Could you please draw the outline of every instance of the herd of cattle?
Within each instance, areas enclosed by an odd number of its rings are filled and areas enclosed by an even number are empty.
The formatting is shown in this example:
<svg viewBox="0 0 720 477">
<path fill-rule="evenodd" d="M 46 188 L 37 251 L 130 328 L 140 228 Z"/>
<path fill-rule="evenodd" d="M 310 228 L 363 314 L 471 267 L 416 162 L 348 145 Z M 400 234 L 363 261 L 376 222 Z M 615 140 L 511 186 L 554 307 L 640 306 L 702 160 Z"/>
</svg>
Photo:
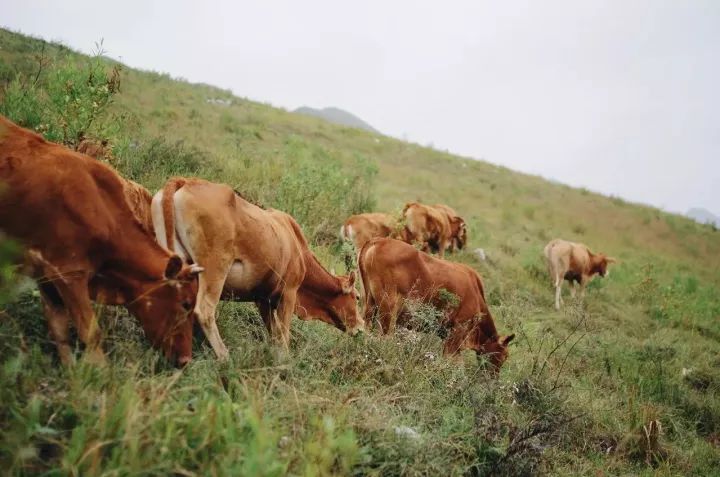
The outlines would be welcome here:
<svg viewBox="0 0 720 477">
<path fill-rule="evenodd" d="M 397 324 L 406 325 L 410 314 L 405 306 L 408 299 L 423 300 L 445 310 L 441 325 L 448 331 L 443 352 L 452 356 L 467 348 L 486 358 L 496 373 L 508 356 L 508 345 L 515 335 L 499 335 L 487 305 L 481 278 L 472 267 L 442 259 L 446 250 L 463 249 L 467 243 L 466 223 L 450 206 L 407 203 L 401 221 L 382 213 L 354 215 L 341 228 L 341 237 L 355 243 L 363 294 L 362 316 L 359 310 L 355 272 L 339 277 L 327 271 L 312 253 L 298 223 L 286 213 L 257 206 L 226 185 L 195 178 L 171 178 L 155 196 L 136 183 L 121 177 L 112 167 L 89 156 L 48 141 L 0 116 L 0 231 L 24 245 L 23 270 L 36 279 L 49 331 L 57 346 L 60 359 L 66 366 L 74 360 L 68 330 L 72 320 L 89 360 L 104 361 L 100 332 L 91 302 L 124 306 L 139 320 L 150 342 L 181 367 L 192 359 L 192 324 L 197 321 L 219 359 L 230 356 L 216 325 L 215 314 L 219 300 L 254 301 L 273 340 L 287 350 L 291 317 L 321 320 L 353 335 L 377 319 L 383 334 L 392 333 Z M 544 250 L 556 292 L 556 308 L 560 306 L 560 289 L 564 280 L 584 286 L 594 274 L 605 275 L 612 258 L 590 252 L 584 245 L 554 239 Z M 448 307 L 443 289 L 458 298 L 456 303 Z M 437 252 L 439 258 L 424 252 Z"/>
</svg>

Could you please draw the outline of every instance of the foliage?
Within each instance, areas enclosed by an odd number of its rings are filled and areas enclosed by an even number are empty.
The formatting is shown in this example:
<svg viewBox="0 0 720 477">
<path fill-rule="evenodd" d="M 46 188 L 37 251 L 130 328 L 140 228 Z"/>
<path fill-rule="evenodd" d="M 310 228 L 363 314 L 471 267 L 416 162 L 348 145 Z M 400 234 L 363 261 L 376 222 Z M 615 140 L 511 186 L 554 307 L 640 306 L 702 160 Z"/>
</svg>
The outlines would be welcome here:
<svg viewBox="0 0 720 477">
<path fill-rule="evenodd" d="M 73 60 L 63 59 L 53 62 L 41 55 L 38 59 L 37 71 L 33 77 L 19 72 L 2 93 L 3 100 L 0 106 L 0 113 L 23 126 L 36 130 L 52 141 L 75 147 L 86 137 L 107 138 L 117 131 L 115 120 L 107 111 L 120 87 L 120 64 L 109 65 L 103 58 L 102 44 L 98 44 L 94 56 L 81 61 L 79 67 Z"/>
</svg>

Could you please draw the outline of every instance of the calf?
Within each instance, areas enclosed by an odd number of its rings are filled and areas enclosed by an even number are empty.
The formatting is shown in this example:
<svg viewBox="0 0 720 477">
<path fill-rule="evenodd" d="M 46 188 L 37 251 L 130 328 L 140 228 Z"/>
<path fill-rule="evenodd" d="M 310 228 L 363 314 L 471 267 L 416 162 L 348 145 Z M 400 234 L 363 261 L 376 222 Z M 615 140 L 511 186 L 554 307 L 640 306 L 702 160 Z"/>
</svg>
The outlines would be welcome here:
<svg viewBox="0 0 720 477">
<path fill-rule="evenodd" d="M 94 159 L 48 141 L 0 116 L 0 228 L 25 246 L 28 270 L 37 280 L 50 333 L 57 345 L 61 361 L 67 365 L 73 361 L 69 340 L 69 321 L 73 321 L 89 358 L 96 361 L 104 361 L 97 321 L 91 302 L 91 296 L 108 304 L 122 304 L 139 319 L 151 343 L 182 365 L 191 360 L 192 312 L 194 305 L 193 276 L 200 272 L 199 268 L 184 267 L 181 259 L 158 245 L 133 215 L 125 195 L 125 183 L 114 169 Z"/>
<path fill-rule="evenodd" d="M 359 255 L 359 267 L 365 292 L 365 319 L 368 323 L 377 312 L 383 334 L 394 332 L 396 322 L 405 323 L 409 317 L 404 301 L 410 299 L 421 300 L 432 303 L 437 308 L 446 310 L 441 325 L 450 331 L 444 343 L 444 355 L 455 355 L 464 349 L 472 349 L 479 355 L 487 356 L 493 370 L 497 372 L 508 356 L 508 345 L 515 335 L 499 336 L 485 299 L 482 281 L 476 271 L 465 265 L 442 260 L 421 252 L 405 242 L 388 238 L 378 238 L 366 243 Z M 440 292 L 441 288 L 453 294 L 460 300 L 456 308 L 447 309 Z"/>
<path fill-rule="evenodd" d="M 554 239 L 545 246 L 544 252 L 549 272 L 555 288 L 555 308 L 559 310 L 561 301 L 561 288 L 564 280 L 570 281 L 572 295 L 575 296 L 575 282 L 579 283 L 581 290 L 581 296 L 584 296 L 586 284 L 597 274 L 604 278 L 608 273 L 607 265 L 615 262 L 614 258 L 608 257 L 601 253 L 593 254 L 586 245 L 567 241 L 560 239 Z"/>
<path fill-rule="evenodd" d="M 215 310 L 220 298 L 255 302 L 272 337 L 287 350 L 289 343 L 290 318 L 297 305 L 301 317 L 318 317 L 352 333 L 362 330 L 364 324 L 358 313 L 354 285 L 355 275 L 336 277 L 325 270 L 311 252 L 297 223 L 288 214 L 275 210 L 265 210 L 245 200 L 228 186 L 197 179 L 173 178 L 152 199 L 152 212 L 157 240 L 168 249 L 177 251 L 187 262 L 201 265 L 206 271 L 200 276 L 196 310 L 199 323 L 219 359 L 228 358 L 228 351 L 220 336 L 215 320 Z M 298 302 L 298 290 L 302 287 L 304 291 Z"/>
</svg>

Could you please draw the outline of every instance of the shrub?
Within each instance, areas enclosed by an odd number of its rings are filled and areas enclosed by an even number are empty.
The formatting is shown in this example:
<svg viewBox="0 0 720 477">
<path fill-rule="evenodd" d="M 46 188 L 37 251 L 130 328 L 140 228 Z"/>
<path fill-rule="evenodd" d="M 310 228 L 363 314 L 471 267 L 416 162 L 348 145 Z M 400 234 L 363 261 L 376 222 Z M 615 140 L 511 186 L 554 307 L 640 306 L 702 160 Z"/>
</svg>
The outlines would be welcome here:
<svg viewBox="0 0 720 477">
<path fill-rule="evenodd" d="M 108 113 L 108 109 L 120 87 L 120 73 L 121 69 L 119 65 L 109 66 L 102 56 L 102 46 L 98 45 L 96 54 L 79 64 L 69 59 L 65 59 L 60 63 L 51 63 L 43 56 L 38 58 L 37 72 L 34 76 L 18 73 L 5 89 L 0 107 L 0 112 L 22 126 L 33 129 L 41 133 L 49 140 L 74 147 L 86 137 L 107 138 L 117 133 L 118 122 Z"/>
<path fill-rule="evenodd" d="M 162 138 L 154 138 L 149 140 L 135 141 L 122 140 L 114 149 L 115 161 L 114 165 L 126 177 L 150 187 L 160 188 L 170 176 L 191 176 L 198 175 L 203 168 L 211 168 L 215 165 L 207 155 L 194 147 L 186 145 L 183 141 L 170 142 Z"/>
<path fill-rule="evenodd" d="M 312 146 L 297 138 L 290 138 L 285 145 L 288 161 L 274 193 L 269 201 L 277 208 L 288 213 L 304 226 L 309 237 L 316 242 L 329 243 L 336 241 L 337 231 L 344 220 L 350 215 L 370 210 L 374 204 L 372 193 L 374 179 L 377 173 L 377 167 L 371 162 L 360 155 L 355 155 L 348 166 L 319 146 Z"/>
</svg>

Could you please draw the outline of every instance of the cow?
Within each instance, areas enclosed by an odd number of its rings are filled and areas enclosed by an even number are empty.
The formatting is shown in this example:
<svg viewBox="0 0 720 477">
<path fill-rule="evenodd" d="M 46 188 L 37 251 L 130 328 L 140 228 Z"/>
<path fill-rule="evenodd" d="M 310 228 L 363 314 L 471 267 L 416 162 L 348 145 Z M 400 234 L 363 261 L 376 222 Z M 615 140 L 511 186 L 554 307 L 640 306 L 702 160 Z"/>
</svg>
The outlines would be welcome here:
<svg viewBox="0 0 720 477">
<path fill-rule="evenodd" d="M 181 366 L 191 360 L 193 310 L 195 306 L 194 280 L 201 268 L 184 266 L 180 257 L 160 247 L 133 215 L 125 195 L 125 183 L 113 168 L 90 157 L 48 141 L 0 116 L 0 229 L 25 247 L 26 269 L 37 281 L 50 333 L 56 344 L 61 362 L 68 366 L 74 361 L 69 340 L 69 322 L 73 322 L 85 347 L 85 356 L 89 361 L 104 362 L 99 326 L 92 307 L 91 298 L 103 303 L 124 305 L 140 322 L 150 342 Z"/>
<path fill-rule="evenodd" d="M 182 255 L 187 262 L 201 265 L 205 271 L 199 278 L 198 296 L 195 310 L 200 325 L 219 359 L 226 360 L 229 354 L 216 326 L 215 310 L 220 299 L 255 302 L 272 339 L 286 350 L 289 346 L 290 319 L 295 309 L 302 318 L 315 317 L 334 324 L 352 335 L 365 327 L 357 309 L 354 272 L 346 277 L 336 277 L 325 270 L 310 250 L 299 226 L 291 216 L 280 211 L 262 208 L 247 201 L 228 186 L 194 178 L 173 178 L 152 198 L 152 213 L 157 239 L 161 245 Z M 302 287 L 303 293 L 298 299 L 298 290 Z"/>
<path fill-rule="evenodd" d="M 353 242 L 358 252 L 368 240 L 377 237 L 387 237 L 393 235 L 398 227 L 398 222 L 396 218 L 389 214 L 381 213 L 364 213 L 351 216 L 345 222 L 341 228 L 340 235 L 341 240 L 348 240 Z"/>
<path fill-rule="evenodd" d="M 497 372 L 508 356 L 508 344 L 514 339 L 514 335 L 499 336 L 485 299 L 483 284 L 477 272 L 468 266 L 443 260 L 421 252 L 405 242 L 389 238 L 375 238 L 366 243 L 359 255 L 359 268 L 365 292 L 364 314 L 366 323 L 371 323 L 377 313 L 383 335 L 393 332 L 397 323 L 404 324 L 409 319 L 405 301 L 409 299 L 426 301 L 445 311 L 441 325 L 450 332 L 444 343 L 443 353 L 447 356 L 454 356 L 464 349 L 474 350 L 478 356 L 487 356 L 493 371 Z M 449 307 L 442 289 L 457 296 L 458 305 Z"/>
<path fill-rule="evenodd" d="M 344 321 L 327 306 L 319 306 L 315 294 L 314 278 L 323 275 L 320 273 L 306 274 L 298 292 L 298 296 L 294 313 L 303 321 L 318 320 L 334 326 L 343 332 L 348 331 Z M 141 185 L 125 178 L 125 193 L 126 199 L 136 217 L 143 226 L 146 231 L 156 237 L 152 220 L 151 206 L 153 195 Z M 316 265 L 317 259 L 313 254 L 309 254 L 305 260 L 312 260 L 311 266 Z"/>
<path fill-rule="evenodd" d="M 446 213 L 434 207 L 416 202 L 412 202 L 405 205 L 402 213 L 405 219 L 405 241 L 409 243 L 419 243 L 424 252 L 437 251 L 440 257 L 444 256 L 445 250 L 449 248 L 451 243 L 452 233 L 450 221 Z"/>
<path fill-rule="evenodd" d="M 435 204 L 431 206 L 434 207 L 447 215 L 450 226 L 450 233 L 451 239 L 449 248 L 450 252 L 454 252 L 456 248 L 461 251 L 467 244 L 467 228 L 464 219 L 458 215 L 454 209 L 444 204 Z"/>
<path fill-rule="evenodd" d="M 586 284 L 597 274 L 602 277 L 608 276 L 608 265 L 615 262 L 616 260 L 601 253 L 593 254 L 586 245 L 567 241 L 560 239 L 554 239 L 548 243 L 544 249 L 544 254 L 551 279 L 555 288 L 555 308 L 559 311 L 562 300 L 561 291 L 563 280 L 570 281 L 571 293 L 575 297 L 575 282 L 579 284 L 581 291 L 581 297 L 584 297 Z"/>
</svg>

